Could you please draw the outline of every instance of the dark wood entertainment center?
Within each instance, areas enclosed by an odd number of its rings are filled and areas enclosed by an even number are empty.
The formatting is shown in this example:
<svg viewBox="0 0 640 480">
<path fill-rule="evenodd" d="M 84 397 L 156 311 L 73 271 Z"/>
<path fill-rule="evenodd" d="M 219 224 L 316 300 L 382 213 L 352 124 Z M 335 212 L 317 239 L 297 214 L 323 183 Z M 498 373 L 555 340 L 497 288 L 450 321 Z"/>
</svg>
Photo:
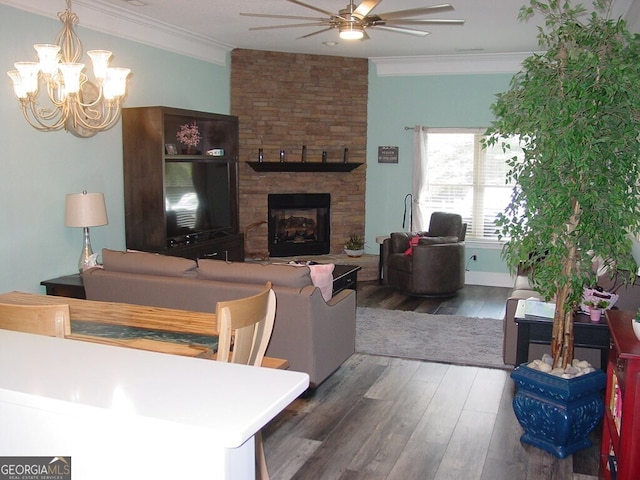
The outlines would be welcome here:
<svg viewBox="0 0 640 480">
<path fill-rule="evenodd" d="M 148 107 L 124 108 L 122 114 L 125 220 L 126 248 L 191 258 L 213 258 L 232 261 L 244 261 L 244 236 L 239 230 L 238 192 L 239 150 L 238 117 L 158 106 Z M 183 152 L 175 136 L 181 126 L 195 122 L 201 137 L 196 153 Z"/>
</svg>

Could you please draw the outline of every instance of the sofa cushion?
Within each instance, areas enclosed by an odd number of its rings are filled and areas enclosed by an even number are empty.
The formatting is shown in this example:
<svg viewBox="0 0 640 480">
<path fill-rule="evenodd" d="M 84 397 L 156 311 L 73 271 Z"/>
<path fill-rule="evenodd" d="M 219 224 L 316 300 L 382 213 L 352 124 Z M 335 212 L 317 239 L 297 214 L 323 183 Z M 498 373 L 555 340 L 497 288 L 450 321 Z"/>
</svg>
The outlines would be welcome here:
<svg viewBox="0 0 640 480">
<path fill-rule="evenodd" d="M 140 274 L 170 276 L 180 277 L 192 272 L 196 269 L 197 265 L 194 260 L 146 252 L 138 252 L 130 251 L 126 252 L 107 249 L 103 249 L 102 254 L 103 268 L 108 271 Z"/>
<path fill-rule="evenodd" d="M 255 263 L 233 262 L 227 262 L 218 260 L 202 259 L 198 261 L 198 266 L 197 270 L 199 278 L 239 283 L 258 284 L 263 284 L 270 280 L 273 286 L 281 286 L 299 288 L 307 286 L 312 284 L 309 268 L 305 266 L 279 265 L 270 264 L 266 265 Z"/>
</svg>

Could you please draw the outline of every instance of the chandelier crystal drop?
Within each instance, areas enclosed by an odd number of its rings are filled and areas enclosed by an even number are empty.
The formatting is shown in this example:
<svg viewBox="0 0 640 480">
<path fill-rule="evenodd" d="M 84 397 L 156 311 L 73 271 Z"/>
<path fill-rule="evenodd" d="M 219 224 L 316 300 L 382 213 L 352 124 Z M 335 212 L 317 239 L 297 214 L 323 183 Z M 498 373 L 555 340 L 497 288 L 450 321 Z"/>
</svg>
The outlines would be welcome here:
<svg viewBox="0 0 640 480">
<path fill-rule="evenodd" d="M 54 131 L 64 129 L 79 137 L 90 137 L 101 131 L 109 129 L 116 124 L 120 116 L 123 100 L 126 94 L 126 84 L 130 69 L 109 67 L 109 62 L 112 52 L 105 50 L 91 50 L 86 53 L 91 60 L 95 79 L 92 83 L 84 72 L 85 64 L 81 62 L 83 53 L 82 44 L 73 27 L 78 24 L 78 17 L 71 10 L 71 0 L 66 0 L 66 11 L 57 13 L 63 27 L 53 44 L 35 44 L 33 48 L 37 51 L 38 62 L 15 62 L 15 69 L 7 72 L 13 83 L 14 92 L 20 103 L 25 118 L 30 125 L 41 131 Z"/>
</svg>

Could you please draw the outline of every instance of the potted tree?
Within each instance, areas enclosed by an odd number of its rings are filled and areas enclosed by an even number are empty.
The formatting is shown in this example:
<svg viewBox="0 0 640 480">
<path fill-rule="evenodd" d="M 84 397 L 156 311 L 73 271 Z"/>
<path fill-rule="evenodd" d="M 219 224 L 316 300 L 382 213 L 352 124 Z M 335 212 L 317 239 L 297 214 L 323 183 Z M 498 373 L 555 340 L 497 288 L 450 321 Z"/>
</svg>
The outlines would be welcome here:
<svg viewBox="0 0 640 480">
<path fill-rule="evenodd" d="M 508 176 L 515 184 L 510 204 L 497 220 L 499 237 L 506 240 L 502 255 L 511 269 L 524 268 L 529 271 L 531 284 L 547 300 L 555 301 L 551 350 L 553 366 L 565 368 L 572 363 L 574 346 L 573 319 L 585 286 L 594 285 L 596 280 L 592 265 L 595 257 L 600 257 L 609 270 L 635 272 L 628 233 L 637 233 L 640 227 L 640 143 L 638 139 L 640 122 L 640 38 L 629 33 L 623 20 L 608 19 L 612 0 L 594 0 L 592 13 L 587 13 L 584 7 L 565 0 L 532 0 L 520 10 L 520 19 L 528 19 L 538 12 L 546 21 L 538 36 L 542 53 L 532 55 L 524 61 L 522 70 L 514 76 L 507 92 L 498 95 L 492 109 L 496 119 L 489 130 L 487 143 L 510 149 L 509 138 L 517 137 L 525 155 L 510 159 Z M 572 447 L 546 448 L 560 457 L 586 444 L 577 442 Z M 548 434 L 542 429 L 537 439 Z"/>
</svg>

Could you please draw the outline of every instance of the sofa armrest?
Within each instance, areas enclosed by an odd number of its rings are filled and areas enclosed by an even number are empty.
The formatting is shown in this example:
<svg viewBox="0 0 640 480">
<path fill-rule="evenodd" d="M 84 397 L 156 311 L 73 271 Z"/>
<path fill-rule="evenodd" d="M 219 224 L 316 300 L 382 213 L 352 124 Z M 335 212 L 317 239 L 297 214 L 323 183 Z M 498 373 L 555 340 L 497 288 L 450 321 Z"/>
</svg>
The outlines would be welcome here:
<svg viewBox="0 0 640 480">
<path fill-rule="evenodd" d="M 505 309 L 505 314 L 503 326 L 503 360 L 505 364 L 511 365 L 515 365 L 517 344 L 517 339 L 518 327 L 515 321 L 515 315 L 519 299 L 535 298 L 540 299 L 540 295 L 536 292 L 532 290 L 514 290 L 506 302 Z"/>
<path fill-rule="evenodd" d="M 328 306 L 333 306 L 337 305 L 343 301 L 344 300 L 350 297 L 355 295 L 354 291 L 349 289 L 345 289 L 332 296 L 330 300 L 326 302 Z"/>
<path fill-rule="evenodd" d="M 325 302 L 318 288 L 305 287 L 298 292 L 294 293 L 286 289 L 275 287 L 277 311 L 273 334 L 265 355 L 289 360 L 291 370 L 302 371 L 309 374 L 311 387 L 317 386 L 355 352 L 355 329 L 356 295 L 354 290 L 346 289 L 334 296 L 329 302 Z"/>
</svg>

